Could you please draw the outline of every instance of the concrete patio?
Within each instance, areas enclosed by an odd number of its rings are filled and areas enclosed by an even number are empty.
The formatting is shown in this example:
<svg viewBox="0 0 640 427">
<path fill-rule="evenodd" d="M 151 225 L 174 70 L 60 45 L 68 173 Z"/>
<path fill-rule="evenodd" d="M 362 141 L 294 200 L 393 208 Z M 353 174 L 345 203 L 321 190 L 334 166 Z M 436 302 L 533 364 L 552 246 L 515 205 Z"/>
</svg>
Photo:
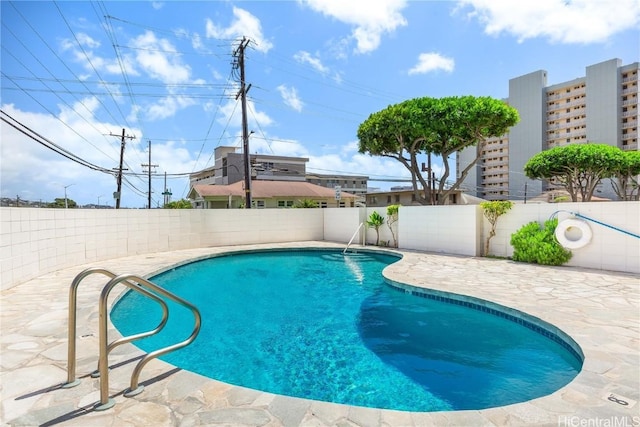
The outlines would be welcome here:
<svg viewBox="0 0 640 427">
<path fill-rule="evenodd" d="M 110 374 L 110 393 L 117 403 L 112 409 L 99 412 L 92 409 L 99 398 L 99 381 L 88 376 L 96 367 L 98 343 L 98 296 L 105 278 L 91 277 L 81 284 L 78 295 L 78 375 L 82 380 L 78 387 L 67 389 L 59 388 L 66 381 L 67 349 L 68 289 L 73 278 L 86 267 L 99 266 L 118 273 L 131 273 L 147 276 L 187 260 L 230 250 L 345 246 L 319 241 L 307 242 L 199 248 L 132 256 L 58 270 L 2 291 L 1 306 L 1 382 L 2 405 L 0 416 L 3 426 L 205 426 L 386 426 L 465 425 L 640 426 L 640 279 L 638 275 L 572 267 L 546 267 L 496 259 L 455 256 L 401 250 L 403 259 L 387 268 L 384 273 L 391 280 L 409 285 L 468 295 L 520 310 L 554 325 L 575 339 L 585 355 L 583 370 L 571 383 L 550 395 L 514 405 L 471 411 L 418 413 L 362 408 L 281 396 L 221 383 L 155 360 L 146 366 L 141 375 L 144 392 L 132 398 L 125 398 L 121 393 L 128 387 L 131 370 L 142 353 L 129 343 L 117 348 L 110 357 L 110 365 L 121 365 Z"/>
</svg>

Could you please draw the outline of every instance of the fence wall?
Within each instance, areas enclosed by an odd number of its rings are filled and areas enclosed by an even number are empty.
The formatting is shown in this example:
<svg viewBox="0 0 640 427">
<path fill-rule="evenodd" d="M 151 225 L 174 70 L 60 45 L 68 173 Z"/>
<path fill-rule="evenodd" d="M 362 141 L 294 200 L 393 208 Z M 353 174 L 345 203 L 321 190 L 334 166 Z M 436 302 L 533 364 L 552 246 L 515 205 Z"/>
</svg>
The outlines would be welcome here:
<svg viewBox="0 0 640 427">
<path fill-rule="evenodd" d="M 0 257 L 1 289 L 8 289 L 16 284 L 58 269 L 124 256 L 210 246 L 322 240 L 346 243 L 374 209 L 386 218 L 386 208 L 218 210 L 109 210 L 0 208 Z M 451 206 L 401 207 L 394 227 L 399 248 L 480 257 L 489 226 L 478 205 Z M 560 220 L 568 217 L 572 211 L 636 235 L 640 234 L 640 202 L 519 204 L 498 220 L 496 235 L 491 241 L 490 254 L 506 258 L 514 252 L 509 243 L 510 235 L 530 221 L 544 222 L 556 212 Z M 640 239 L 592 222 L 588 222 L 593 233 L 592 242 L 583 248 L 573 250 L 573 257 L 567 265 L 627 272 L 640 273 Z M 354 240 L 354 244 L 362 243 L 375 244 L 376 238 L 375 230 L 362 228 Z M 393 245 L 394 240 L 386 222 L 379 230 L 381 243 Z"/>
</svg>

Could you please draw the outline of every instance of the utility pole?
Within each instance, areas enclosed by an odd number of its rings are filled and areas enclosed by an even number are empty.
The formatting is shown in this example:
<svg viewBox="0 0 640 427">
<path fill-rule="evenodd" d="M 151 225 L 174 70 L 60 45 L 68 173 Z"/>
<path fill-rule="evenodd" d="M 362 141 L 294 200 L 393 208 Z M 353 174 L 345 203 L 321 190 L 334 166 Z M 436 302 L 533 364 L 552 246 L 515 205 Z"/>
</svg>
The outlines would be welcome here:
<svg viewBox="0 0 640 427">
<path fill-rule="evenodd" d="M 250 41 L 244 37 L 238 47 L 233 53 L 234 59 L 233 65 L 234 69 L 240 68 L 240 89 L 236 97 L 236 101 L 239 95 L 241 97 L 242 117 L 242 130 L 243 148 L 244 170 L 245 207 L 245 209 L 250 209 L 252 204 L 251 191 L 251 173 L 250 166 L 249 143 L 249 137 L 247 117 L 246 95 L 251 86 L 245 87 L 245 68 L 244 64 L 245 50 Z"/>
<path fill-rule="evenodd" d="M 166 206 L 170 201 L 170 196 L 172 195 L 171 191 L 172 190 L 167 188 L 167 173 L 165 170 L 164 177 L 164 190 L 162 194 L 164 197 L 164 202 L 163 207 L 167 207 Z"/>
<path fill-rule="evenodd" d="M 121 147 L 119 164 L 117 176 L 117 190 L 114 194 L 114 198 L 116 199 L 116 204 L 115 208 L 118 209 L 120 208 L 121 193 L 122 179 L 122 171 L 128 169 L 123 169 L 123 160 L 125 145 L 125 139 L 135 139 L 135 136 L 131 136 L 125 135 L 125 130 L 123 127 L 121 138 Z M 111 133 L 110 132 L 110 136 L 120 136 L 115 134 Z"/>
<path fill-rule="evenodd" d="M 159 166 L 155 164 L 151 164 L 151 142 L 149 139 L 148 144 L 149 158 L 149 162 L 148 164 L 144 164 L 140 165 L 144 168 L 144 167 L 148 167 L 148 209 L 151 209 L 151 202 L 152 186 L 151 175 L 152 173 L 151 168 L 153 167 L 154 168 Z"/>
</svg>

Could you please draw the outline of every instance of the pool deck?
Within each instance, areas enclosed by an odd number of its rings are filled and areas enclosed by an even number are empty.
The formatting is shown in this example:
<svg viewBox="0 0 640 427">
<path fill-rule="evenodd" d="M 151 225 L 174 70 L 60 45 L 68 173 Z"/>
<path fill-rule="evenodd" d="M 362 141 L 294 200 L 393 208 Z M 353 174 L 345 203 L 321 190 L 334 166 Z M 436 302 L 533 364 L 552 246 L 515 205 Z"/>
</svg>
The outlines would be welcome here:
<svg viewBox="0 0 640 427">
<path fill-rule="evenodd" d="M 107 411 L 94 411 L 93 406 L 99 399 L 99 381 L 88 376 L 97 366 L 98 336 L 98 297 L 105 279 L 92 276 L 83 281 L 78 292 L 77 371 L 82 383 L 74 388 L 61 389 L 67 377 L 67 343 L 68 289 L 73 278 L 86 267 L 99 266 L 119 274 L 130 273 L 147 276 L 187 260 L 232 250 L 278 248 L 345 247 L 327 242 L 295 242 L 297 243 L 205 248 L 135 256 L 59 270 L 3 291 L 0 303 L 0 360 L 1 426 L 216 426 L 425 426 L 429 425 L 474 426 L 536 425 L 559 426 L 640 426 L 640 279 L 638 275 L 565 267 L 546 267 L 503 260 L 400 251 L 404 259 L 384 269 L 385 276 L 395 282 L 476 297 L 520 310 L 554 325 L 572 337 L 579 345 L 585 356 L 583 369 L 571 383 L 550 395 L 522 403 L 488 409 L 450 412 L 417 413 L 356 407 L 281 396 L 221 383 L 155 360 L 146 365 L 139 379 L 146 389 L 136 397 L 126 398 L 121 394 L 128 388 L 132 369 L 142 353 L 132 345 L 126 344 L 115 349 L 109 359 L 111 365 L 119 365 L 110 372 L 110 393 L 117 404 Z M 117 335 L 110 329 L 110 340 Z"/>
</svg>

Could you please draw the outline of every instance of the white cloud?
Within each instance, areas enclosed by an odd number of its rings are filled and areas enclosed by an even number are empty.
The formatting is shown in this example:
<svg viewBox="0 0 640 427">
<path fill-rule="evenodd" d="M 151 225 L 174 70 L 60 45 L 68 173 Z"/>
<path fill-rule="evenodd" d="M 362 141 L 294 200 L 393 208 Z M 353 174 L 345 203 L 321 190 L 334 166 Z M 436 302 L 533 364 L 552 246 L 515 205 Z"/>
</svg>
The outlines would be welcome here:
<svg viewBox="0 0 640 427">
<path fill-rule="evenodd" d="M 257 50 L 264 53 L 268 52 L 274 45 L 266 39 L 263 34 L 260 20 L 250 13 L 243 9 L 237 7 L 233 7 L 233 11 L 234 19 L 228 27 L 217 26 L 208 18 L 206 22 L 206 37 L 210 38 L 233 39 L 238 39 L 246 35 L 253 43 L 252 46 Z"/>
<path fill-rule="evenodd" d="M 122 75 L 123 67 L 128 76 L 138 76 L 139 74 L 135 66 L 135 60 L 131 55 L 127 54 L 122 55 L 119 62 L 116 58 L 110 59 L 106 59 L 96 55 L 91 49 L 101 46 L 99 42 L 86 35 L 80 35 L 77 40 L 84 46 L 82 48 L 78 45 L 75 39 L 63 39 L 60 44 L 63 51 L 70 51 L 73 55 L 75 62 L 80 63 L 84 69 L 88 71 L 90 75 L 94 75 L 96 70 L 99 72 L 106 72 L 110 74 Z"/>
<path fill-rule="evenodd" d="M 100 42 L 95 40 L 85 33 L 79 33 L 75 36 L 80 44 L 87 47 L 92 49 L 97 48 L 100 46 Z"/>
<path fill-rule="evenodd" d="M 406 0 L 352 0 L 348 1 L 340 0 L 298 0 L 307 5 L 312 9 L 354 27 L 350 37 L 356 40 L 355 53 L 366 53 L 376 50 L 380 44 L 382 35 L 392 33 L 399 27 L 407 25 L 407 21 L 401 13 L 402 9 L 407 5 Z"/>
<path fill-rule="evenodd" d="M 453 72 L 455 64 L 453 59 L 443 56 L 438 53 L 432 53 L 421 53 L 418 58 L 418 63 L 408 71 L 408 75 L 419 74 L 425 74 L 432 71 L 442 70 L 450 73 Z"/>
<path fill-rule="evenodd" d="M 217 120 L 221 125 L 240 128 L 242 124 L 240 100 L 229 100 L 228 102 L 220 107 L 220 114 Z M 265 113 L 258 111 L 255 107 L 254 102 L 249 99 L 247 101 L 247 108 L 248 112 L 247 117 L 250 130 L 256 130 L 260 128 L 269 126 L 273 124 L 273 120 Z"/>
<path fill-rule="evenodd" d="M 297 91 L 295 87 L 290 87 L 290 88 L 285 85 L 281 85 L 276 88 L 282 97 L 285 104 L 289 106 L 298 112 L 301 112 L 303 107 L 303 103 L 299 97 Z"/>
<path fill-rule="evenodd" d="M 640 21 L 640 3 L 636 0 L 620 0 L 612 1 L 590 0 L 542 0 L 532 1 L 492 0 L 463 0 L 458 3 L 458 10 L 464 10 L 468 7 L 474 9 L 466 15 L 479 20 L 485 27 L 485 32 L 490 35 L 499 35 L 504 32 L 511 34 L 521 42 L 527 39 L 539 37 L 547 38 L 553 42 L 568 43 L 589 43 L 604 42 L 615 33 L 629 29 L 637 29 Z"/>
<path fill-rule="evenodd" d="M 320 73 L 325 74 L 329 72 L 329 68 L 322 64 L 321 60 L 317 56 L 313 57 L 309 52 L 303 51 L 299 51 L 294 55 L 294 59 L 300 63 L 307 64 L 311 66 Z"/>
<path fill-rule="evenodd" d="M 192 38 L 191 36 L 192 47 L 197 50 L 200 50 L 204 48 L 204 46 L 202 42 L 201 37 L 198 33 L 193 33 Z"/>
<path fill-rule="evenodd" d="M 178 111 L 193 105 L 196 103 L 193 99 L 182 96 L 176 96 L 170 95 L 163 98 L 156 103 L 145 107 L 144 110 L 147 118 L 152 121 L 165 119 L 174 116 Z"/>
<path fill-rule="evenodd" d="M 282 156 L 299 157 L 308 157 L 309 154 L 307 149 L 298 141 L 290 139 L 286 139 L 264 135 L 257 133 L 250 137 L 250 151 L 256 153 Z"/>
<path fill-rule="evenodd" d="M 141 68 L 151 77 L 166 83 L 181 83 L 188 82 L 191 74 L 191 70 L 189 66 L 182 63 L 181 58 L 174 46 L 167 39 L 158 39 L 152 31 L 146 31 L 145 33 L 137 37 L 131 41 L 132 45 L 138 49 L 136 52 L 136 58 Z"/>
</svg>

